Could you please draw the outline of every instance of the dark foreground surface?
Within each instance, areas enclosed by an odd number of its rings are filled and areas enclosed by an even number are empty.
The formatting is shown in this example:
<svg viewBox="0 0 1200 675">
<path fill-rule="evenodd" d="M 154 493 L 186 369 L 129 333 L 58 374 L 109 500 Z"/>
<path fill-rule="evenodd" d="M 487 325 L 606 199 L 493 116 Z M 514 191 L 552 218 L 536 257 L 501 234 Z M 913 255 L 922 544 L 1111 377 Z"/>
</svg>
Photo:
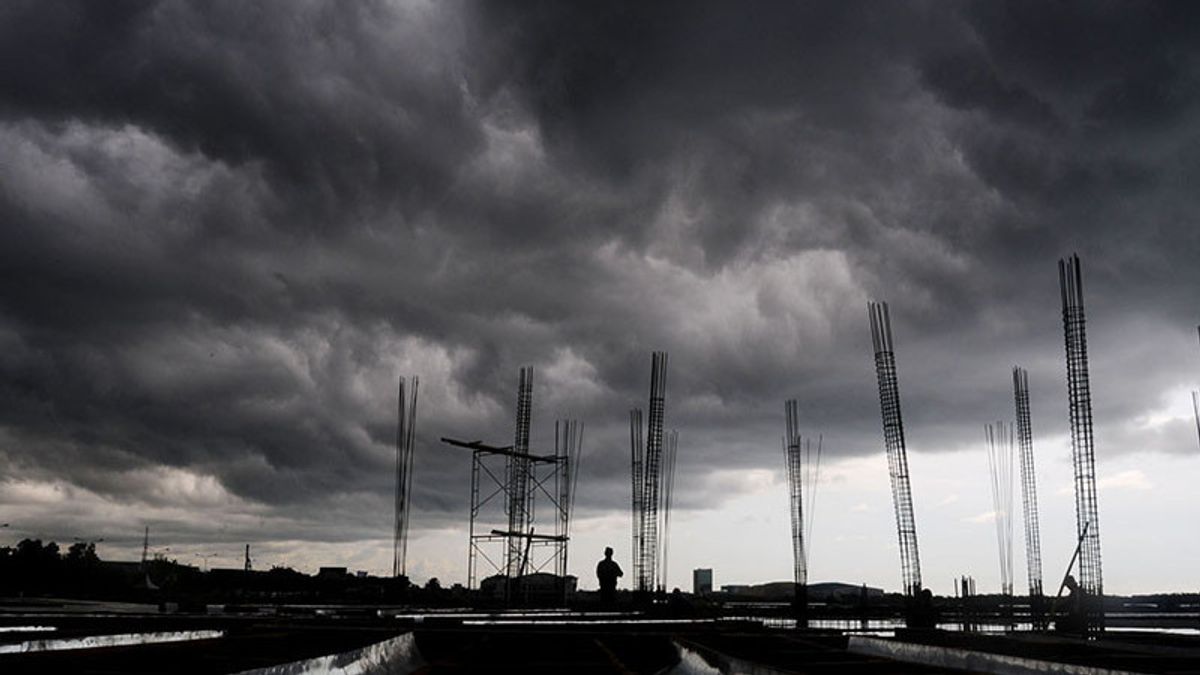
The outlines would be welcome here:
<svg viewBox="0 0 1200 675">
<path fill-rule="evenodd" d="M 208 615 L 160 615 L 145 607 L 74 604 L 0 608 L 0 673 L 234 673 L 246 671 L 285 673 L 280 665 L 335 655 L 349 655 L 285 672 L 335 672 L 338 665 L 357 672 L 422 673 L 513 672 L 538 673 L 921 673 L 974 672 L 975 668 L 949 668 L 938 662 L 915 663 L 900 656 L 855 651 L 842 631 L 770 629 L 757 620 L 690 620 L 572 613 L 505 614 L 441 613 L 411 614 L 385 608 L 276 608 L 268 613 Z M 1046 634 L 1016 633 L 1005 635 L 969 634 L 941 631 L 903 632 L 882 642 L 887 649 L 896 644 L 937 656 L 940 650 L 1010 656 L 1046 662 L 1143 673 L 1200 673 L 1200 636 L 1110 631 L 1100 639 L 1088 641 Z M 169 643 L 62 649 L 99 636 L 148 634 L 202 637 Z M 38 640 L 50 640 L 52 651 L 9 654 L 6 650 L 37 648 Z M 220 631 L 218 637 L 196 631 Z"/>
</svg>

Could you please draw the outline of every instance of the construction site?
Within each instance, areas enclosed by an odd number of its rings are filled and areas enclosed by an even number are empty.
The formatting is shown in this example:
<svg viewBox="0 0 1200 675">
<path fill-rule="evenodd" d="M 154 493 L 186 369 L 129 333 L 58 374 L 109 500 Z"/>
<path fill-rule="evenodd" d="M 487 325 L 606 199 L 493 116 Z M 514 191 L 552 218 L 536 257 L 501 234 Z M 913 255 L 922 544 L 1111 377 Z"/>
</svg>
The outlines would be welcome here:
<svg viewBox="0 0 1200 675">
<path fill-rule="evenodd" d="M 681 593 L 668 578 L 676 463 L 687 460 L 687 437 L 668 425 L 668 353 L 651 353 L 646 406 L 629 409 L 629 572 L 618 590 L 582 591 L 567 567 L 580 467 L 588 456 L 582 420 L 555 419 L 551 449 L 530 446 L 535 377 L 532 365 L 518 370 L 512 443 L 442 437 L 441 445 L 470 459 L 466 586 L 421 589 L 408 584 L 409 533 L 413 515 L 414 453 L 418 443 L 418 376 L 398 378 L 391 578 L 351 578 L 341 571 L 310 582 L 295 580 L 285 595 L 252 570 L 249 546 L 243 575 L 193 585 L 186 607 L 149 588 L 158 574 L 144 551 L 141 567 L 130 572 L 142 594 L 128 603 L 19 601 L 0 607 L 0 672 L 151 672 L 226 672 L 469 672 L 498 669 L 537 672 L 703 673 L 954 672 L 1200 673 L 1200 597 L 1145 599 L 1105 596 L 1082 269 L 1077 255 L 1058 262 L 1075 519 L 1071 560 L 1043 560 L 1029 372 L 1019 364 L 1011 367 L 1012 417 L 982 424 L 995 526 L 1000 593 L 979 594 L 971 575 L 956 580 L 953 596 L 935 596 L 924 582 L 901 395 L 896 342 L 888 302 L 869 302 L 863 328 L 869 328 L 898 554 L 899 592 L 809 584 L 814 517 L 828 439 L 805 418 L 800 398 L 783 400 L 781 468 L 786 481 L 792 574 L 790 582 L 713 590 L 711 570 L 697 570 L 695 593 Z M 1027 586 L 1018 593 L 1013 539 L 1019 498 Z M 1200 435 L 1200 393 L 1191 394 Z M 1066 571 L 1044 582 L 1043 567 Z"/>
</svg>

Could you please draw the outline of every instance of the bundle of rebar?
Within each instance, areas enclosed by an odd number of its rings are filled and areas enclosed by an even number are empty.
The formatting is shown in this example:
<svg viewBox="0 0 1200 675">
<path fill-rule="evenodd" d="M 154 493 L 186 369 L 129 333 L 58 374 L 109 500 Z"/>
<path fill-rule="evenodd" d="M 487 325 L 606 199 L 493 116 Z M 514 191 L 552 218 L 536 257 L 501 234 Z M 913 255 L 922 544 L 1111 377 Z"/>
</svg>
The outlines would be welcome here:
<svg viewBox="0 0 1200 675">
<path fill-rule="evenodd" d="M 985 433 L 988 455 L 1000 567 L 1001 593 L 1010 597 L 1013 592 L 1012 510 L 1013 494 L 1012 486 L 1014 450 L 1013 425 L 1003 422 L 985 425 Z"/>
<path fill-rule="evenodd" d="M 657 567 L 659 571 L 656 586 L 664 591 L 668 585 L 668 570 L 670 539 L 670 532 L 675 464 L 678 445 L 678 431 L 672 430 L 666 437 L 664 448 L 664 454 L 662 475 L 663 487 L 660 540 L 661 544 L 661 559 Z"/>
<path fill-rule="evenodd" d="M 1080 569 L 1079 582 L 1085 593 L 1097 598 L 1103 596 L 1103 585 L 1099 531 L 1092 415 L 1081 266 L 1078 256 L 1073 255 L 1058 262 L 1066 357 L 1077 528 L 1077 534 L 1081 540 L 1079 561 Z M 1088 613 L 1088 629 L 1103 629 L 1103 612 L 1093 608 Z"/>
<path fill-rule="evenodd" d="M 556 521 L 556 534 L 560 539 L 560 553 L 557 557 L 556 572 L 561 579 L 567 575 L 567 550 L 582 453 L 583 424 L 575 420 L 562 420 L 555 423 L 555 454 L 559 463 L 559 470 L 553 473 L 556 484 L 558 517 Z"/>
<path fill-rule="evenodd" d="M 634 408 L 630 412 L 631 472 L 631 528 L 632 538 L 630 551 L 634 583 L 637 590 L 643 590 L 644 573 L 641 566 L 643 544 L 642 515 L 644 499 L 644 447 L 642 409 Z"/>
<path fill-rule="evenodd" d="M 1192 398 L 1194 411 L 1194 415 L 1198 436 L 1198 440 L 1200 440 L 1200 391 L 1192 391 Z"/>
<path fill-rule="evenodd" d="M 1200 391 L 1193 390 L 1192 395 L 1194 414 L 1198 437 L 1200 441 Z M 1200 336 L 1200 326 L 1197 326 L 1198 336 Z"/>
<path fill-rule="evenodd" d="M 674 469 L 674 449 L 668 458 L 664 458 L 664 426 L 667 353 L 657 351 L 652 354 L 649 411 L 644 437 L 641 409 L 631 410 L 631 454 L 632 500 L 634 523 L 633 546 L 633 569 L 638 591 L 652 591 L 662 586 L 660 532 L 665 524 L 664 518 L 669 518 L 663 499 L 667 492 L 664 488 L 664 475 L 669 479 Z M 669 461 L 668 471 L 664 473 L 664 461 Z"/>
<path fill-rule="evenodd" d="M 413 376 L 411 380 L 411 392 L 407 391 L 405 378 L 401 375 L 398 386 L 398 419 L 396 449 L 396 476 L 394 513 L 393 566 L 392 577 L 407 576 L 406 563 L 407 542 L 410 518 L 410 508 L 416 421 L 416 406 L 419 383 L 418 377 Z"/>
<path fill-rule="evenodd" d="M 903 586 L 906 596 L 916 596 L 922 589 L 920 565 L 904 434 L 890 317 L 887 302 L 868 302 L 880 399 L 882 422 L 897 524 Z"/>
<path fill-rule="evenodd" d="M 788 482 L 793 551 L 793 571 L 798 597 L 803 597 L 802 588 L 807 585 L 808 571 L 808 557 L 810 548 L 816 489 L 819 478 L 823 441 L 823 437 L 819 436 L 815 455 L 812 446 L 811 439 L 802 438 L 799 428 L 798 401 L 790 398 L 785 403 L 785 436 L 783 440 L 783 448 Z"/>
<path fill-rule="evenodd" d="M 1040 604 L 1043 591 L 1039 517 L 1030 409 L 1028 374 L 1023 368 L 1013 367 L 1013 383 L 1020 468 L 1022 488 L 1023 512 L 1028 583 L 1031 606 Z"/>
<path fill-rule="evenodd" d="M 520 368 L 514 442 L 512 453 L 507 456 L 506 468 L 508 529 L 509 535 L 506 560 L 506 577 L 513 579 L 521 575 L 526 557 L 527 540 L 511 534 L 525 533 L 532 520 L 530 488 L 529 440 L 531 420 L 533 372 L 532 365 Z"/>
</svg>

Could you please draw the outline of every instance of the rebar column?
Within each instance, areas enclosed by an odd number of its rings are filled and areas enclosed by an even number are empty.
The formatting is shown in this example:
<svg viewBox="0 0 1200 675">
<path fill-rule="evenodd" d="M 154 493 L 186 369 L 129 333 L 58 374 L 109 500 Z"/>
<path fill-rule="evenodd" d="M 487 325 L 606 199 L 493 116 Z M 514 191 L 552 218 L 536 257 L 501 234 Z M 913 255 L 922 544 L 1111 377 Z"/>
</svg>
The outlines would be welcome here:
<svg viewBox="0 0 1200 675">
<path fill-rule="evenodd" d="M 999 422 L 985 425 L 985 438 L 987 445 L 998 547 L 1001 585 L 1001 595 L 1011 596 L 1013 591 L 1012 504 L 1013 448 L 1013 429 L 1011 424 Z"/>
<path fill-rule="evenodd" d="M 1087 609 L 1088 631 L 1103 630 L 1103 612 L 1102 607 L 1103 585 L 1099 531 L 1092 415 L 1081 266 L 1077 254 L 1058 262 L 1066 358 L 1077 527 L 1077 534 L 1082 540 L 1080 551 L 1080 584 L 1084 592 L 1092 598 Z"/>
<path fill-rule="evenodd" d="M 509 534 L 506 561 L 506 575 L 511 581 L 520 575 L 525 557 L 525 540 L 518 535 L 526 532 L 530 522 L 529 439 L 531 418 L 533 371 L 532 365 L 520 368 L 515 434 L 512 454 L 508 456 L 506 468 L 507 488 L 506 492 Z"/>
<path fill-rule="evenodd" d="M 419 383 L 419 379 L 413 375 L 411 383 L 411 395 L 407 390 L 405 378 L 400 376 L 398 387 L 398 419 L 396 449 L 396 481 L 394 510 L 393 577 L 406 576 L 406 557 L 411 495 L 416 418 L 416 406 Z"/>
<path fill-rule="evenodd" d="M 784 451 L 787 469 L 792 534 L 793 568 L 794 583 L 799 587 L 807 584 L 807 571 L 804 535 L 803 472 L 802 439 L 798 429 L 798 403 L 795 399 L 785 400 L 785 426 Z"/>
<path fill-rule="evenodd" d="M 651 384 L 644 459 L 641 521 L 642 543 L 640 552 L 641 564 L 641 575 L 638 581 L 640 590 L 653 591 L 658 578 L 656 566 L 659 553 L 658 533 L 660 498 L 660 478 L 663 450 L 667 353 L 657 351 L 652 354 Z"/>
<path fill-rule="evenodd" d="M 793 578 L 795 586 L 793 601 L 793 614 L 799 628 L 807 627 L 807 555 L 805 545 L 805 512 L 804 503 L 807 467 L 802 437 L 799 432 L 798 411 L 798 402 L 794 399 L 790 399 L 785 402 L 785 436 L 783 440 L 783 448 L 787 470 L 793 559 Z"/>
<path fill-rule="evenodd" d="M 642 528 L 643 493 L 644 487 L 644 452 L 642 410 L 636 408 L 630 410 L 631 476 L 631 528 L 632 538 L 630 551 L 632 575 L 636 589 L 640 590 L 644 573 L 642 567 L 644 538 Z"/>
<path fill-rule="evenodd" d="M 905 594 L 910 597 L 916 597 L 922 589 L 920 564 L 901 410 L 893 343 L 888 306 L 886 302 L 868 302 L 880 399 L 882 422 L 898 533 L 902 578 Z"/>
<path fill-rule="evenodd" d="M 662 476 L 661 505 L 660 513 L 661 523 L 659 530 L 660 556 L 656 586 L 664 591 L 668 586 L 668 570 L 672 503 L 675 466 L 678 444 L 678 431 L 673 430 L 665 436 Z"/>
<path fill-rule="evenodd" d="M 1044 594 L 1043 589 L 1039 515 L 1031 422 L 1028 374 L 1024 368 L 1014 367 L 1012 373 L 1019 459 L 1022 490 L 1026 559 L 1031 612 L 1034 616 L 1035 627 L 1040 627 L 1039 612 Z"/>
<path fill-rule="evenodd" d="M 557 537 L 555 556 L 555 572 L 561 585 L 560 591 L 564 604 L 567 600 L 565 581 L 567 574 L 571 519 L 580 463 L 583 431 L 583 424 L 575 420 L 560 420 L 555 423 L 555 457 L 557 461 L 557 469 L 554 474 L 557 514 L 555 533 Z"/>
<path fill-rule="evenodd" d="M 1200 391 L 1193 391 L 1192 396 L 1194 416 L 1198 436 L 1198 440 L 1200 440 Z"/>
<path fill-rule="evenodd" d="M 1192 393 L 1193 408 L 1198 437 L 1200 440 L 1200 391 L 1194 391 Z M 1200 326 L 1197 326 L 1198 337 L 1200 335 Z"/>
</svg>

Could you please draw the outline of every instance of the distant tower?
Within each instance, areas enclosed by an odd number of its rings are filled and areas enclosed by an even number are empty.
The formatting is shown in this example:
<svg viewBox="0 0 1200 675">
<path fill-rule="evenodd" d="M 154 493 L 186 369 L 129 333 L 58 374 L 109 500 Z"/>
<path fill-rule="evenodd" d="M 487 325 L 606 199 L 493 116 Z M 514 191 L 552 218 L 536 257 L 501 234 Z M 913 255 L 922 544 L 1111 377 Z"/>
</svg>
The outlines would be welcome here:
<svg viewBox="0 0 1200 675">
<path fill-rule="evenodd" d="M 1102 607 L 1103 586 L 1099 532 L 1092 414 L 1083 293 L 1080 260 L 1075 254 L 1058 262 L 1065 342 L 1077 526 L 1077 535 L 1080 539 L 1080 584 L 1084 591 L 1095 599 L 1088 617 L 1088 630 L 1103 630 L 1104 617 Z"/>
<path fill-rule="evenodd" d="M 922 591 L 922 582 L 904 434 L 888 303 L 870 302 L 869 307 L 884 434 L 897 524 L 904 591 L 907 596 L 916 597 Z"/>
<path fill-rule="evenodd" d="M 406 576 L 406 558 L 410 511 L 416 419 L 416 407 L 419 383 L 419 378 L 414 375 L 411 379 L 411 393 L 404 377 L 400 377 L 398 383 L 398 424 L 397 428 L 394 518 L 393 560 L 392 577 Z"/>
<path fill-rule="evenodd" d="M 149 528 L 147 524 L 144 531 L 143 547 L 141 561 L 142 566 L 145 566 L 148 560 L 149 546 Z"/>
<path fill-rule="evenodd" d="M 248 572 L 252 571 L 252 564 L 250 552 L 250 544 L 245 544 L 244 571 Z"/>
</svg>

